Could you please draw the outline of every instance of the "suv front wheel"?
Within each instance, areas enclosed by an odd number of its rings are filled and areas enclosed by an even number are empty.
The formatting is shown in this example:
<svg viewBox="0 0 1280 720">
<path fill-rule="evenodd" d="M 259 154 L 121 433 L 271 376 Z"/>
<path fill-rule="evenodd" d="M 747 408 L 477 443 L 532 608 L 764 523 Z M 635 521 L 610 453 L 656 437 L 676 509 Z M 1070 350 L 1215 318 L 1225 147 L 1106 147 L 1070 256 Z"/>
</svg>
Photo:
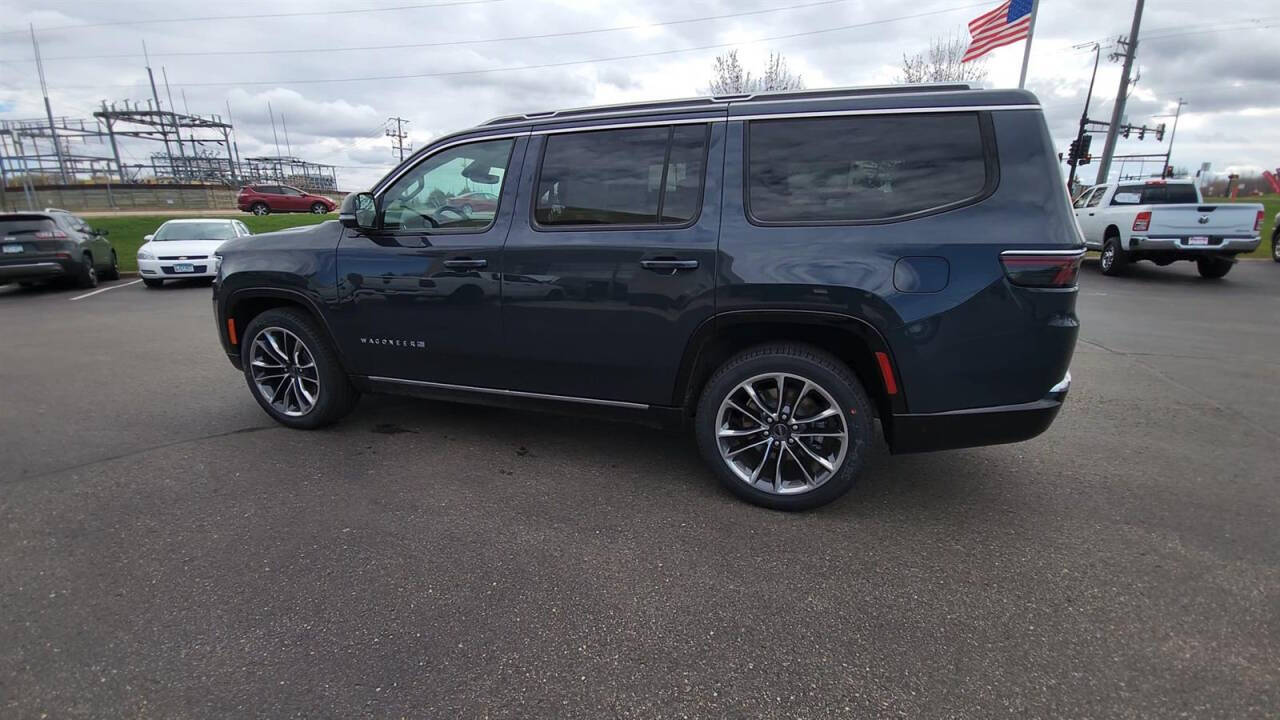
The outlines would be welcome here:
<svg viewBox="0 0 1280 720">
<path fill-rule="evenodd" d="M 696 431 L 700 451 L 723 485 L 738 496 L 757 505 L 782 510 L 802 510 L 826 504 L 846 493 L 853 485 L 863 465 L 872 437 L 873 412 L 865 391 L 848 366 L 826 352 L 810 346 L 782 342 L 750 349 L 728 360 L 708 381 L 697 406 Z"/>
<path fill-rule="evenodd" d="M 290 309 L 273 309 L 263 312 L 250 322 L 242 337 L 248 340 L 241 346 L 241 359 L 247 384 L 258 403 L 277 422 L 292 428 L 313 429 L 338 421 L 351 410 L 359 396 L 348 380 L 335 352 L 312 319 L 302 312 Z"/>
</svg>

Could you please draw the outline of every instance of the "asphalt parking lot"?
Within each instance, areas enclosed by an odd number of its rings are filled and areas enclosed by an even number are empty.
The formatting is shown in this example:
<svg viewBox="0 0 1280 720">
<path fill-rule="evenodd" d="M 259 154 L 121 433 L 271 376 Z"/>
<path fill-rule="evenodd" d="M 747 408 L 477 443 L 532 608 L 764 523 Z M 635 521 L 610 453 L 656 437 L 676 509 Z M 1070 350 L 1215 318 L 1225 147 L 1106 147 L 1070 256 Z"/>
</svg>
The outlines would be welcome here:
<svg viewBox="0 0 1280 720">
<path fill-rule="evenodd" d="M 367 397 L 348 421 L 320 433 L 290 431 L 270 424 L 219 350 L 204 284 L 150 290 L 124 282 L 98 294 L 0 288 L 0 707 L 2 717 L 547 717 L 868 716 L 1275 717 L 1280 704 L 1280 265 L 1244 261 L 1223 282 L 1202 282 L 1191 265 L 1137 266 L 1133 278 L 1104 278 L 1090 265 L 1081 280 L 1081 331 L 1068 406 L 1048 434 L 1026 444 L 871 460 L 861 484 L 847 497 L 820 511 L 787 515 L 745 505 L 716 487 L 689 438 L 631 426 L 414 400 Z"/>
</svg>

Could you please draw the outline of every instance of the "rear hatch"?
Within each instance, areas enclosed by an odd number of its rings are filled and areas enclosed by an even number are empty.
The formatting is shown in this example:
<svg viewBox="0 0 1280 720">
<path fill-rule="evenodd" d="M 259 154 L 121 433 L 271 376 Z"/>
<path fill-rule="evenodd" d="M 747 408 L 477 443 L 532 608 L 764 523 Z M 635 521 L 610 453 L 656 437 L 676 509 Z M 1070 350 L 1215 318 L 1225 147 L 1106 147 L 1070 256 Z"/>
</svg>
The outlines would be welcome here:
<svg viewBox="0 0 1280 720">
<path fill-rule="evenodd" d="M 1150 205 L 1150 225 L 1147 235 L 1152 237 L 1171 236 L 1212 236 L 1251 237 L 1255 235 L 1254 228 L 1258 212 L 1263 208 L 1258 204 L 1227 204 L 1207 205 L 1179 204 L 1175 205 Z"/>
<path fill-rule="evenodd" d="M 45 215 L 35 214 L 10 214 L 0 216 L 0 261 L 9 262 L 49 256 L 58 251 L 66 251 L 68 238 L 65 232 L 59 229 L 53 219 Z"/>
</svg>

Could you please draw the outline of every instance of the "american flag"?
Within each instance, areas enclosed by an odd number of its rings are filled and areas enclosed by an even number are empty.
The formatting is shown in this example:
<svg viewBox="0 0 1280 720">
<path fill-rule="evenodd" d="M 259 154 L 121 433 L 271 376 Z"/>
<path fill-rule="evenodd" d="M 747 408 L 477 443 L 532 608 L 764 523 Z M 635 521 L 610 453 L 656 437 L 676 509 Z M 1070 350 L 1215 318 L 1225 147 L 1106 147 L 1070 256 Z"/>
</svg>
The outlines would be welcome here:
<svg viewBox="0 0 1280 720">
<path fill-rule="evenodd" d="M 968 26 L 972 38 L 971 43 L 962 59 L 964 63 L 976 59 L 996 48 L 1014 43 L 1027 37 L 1032 15 L 1032 0 L 1007 0 L 1003 4 L 971 21 Z"/>
</svg>

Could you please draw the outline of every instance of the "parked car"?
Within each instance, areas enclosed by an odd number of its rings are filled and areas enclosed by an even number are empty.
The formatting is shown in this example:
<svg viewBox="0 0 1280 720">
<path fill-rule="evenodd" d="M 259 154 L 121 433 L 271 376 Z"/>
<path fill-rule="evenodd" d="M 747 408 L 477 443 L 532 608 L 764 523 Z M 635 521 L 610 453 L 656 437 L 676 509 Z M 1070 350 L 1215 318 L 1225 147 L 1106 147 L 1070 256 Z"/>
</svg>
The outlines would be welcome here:
<svg viewBox="0 0 1280 720">
<path fill-rule="evenodd" d="M 492 213 L 496 211 L 499 197 L 490 192 L 467 192 L 447 199 L 445 205 L 459 210 L 468 217 L 474 213 Z"/>
<path fill-rule="evenodd" d="M 214 252 L 226 241 L 251 235 L 250 231 L 240 220 L 211 218 L 186 218 L 165 221 L 155 233 L 144 236 L 144 244 L 137 250 L 137 264 L 144 284 L 150 288 L 160 288 L 166 279 L 210 278 L 215 276 L 217 261 Z"/>
<path fill-rule="evenodd" d="M 119 278 L 117 253 L 108 239 L 108 231 L 93 229 L 81 218 L 65 210 L 47 208 L 41 212 L 0 213 L 0 284 L 17 282 L 25 287 L 52 280 L 70 281 L 80 288 L 96 288 L 100 279 L 114 280 Z"/>
<path fill-rule="evenodd" d="M 1074 211 L 1087 247 L 1101 251 L 1100 266 L 1105 275 L 1123 275 L 1130 263 L 1145 259 L 1163 267 L 1179 260 L 1195 261 L 1201 277 L 1214 279 L 1224 277 L 1234 265 L 1236 255 L 1251 252 L 1259 246 L 1259 231 L 1265 215 L 1261 205 L 1241 203 L 1205 204 L 1194 181 L 1150 180 L 1144 182 L 1126 182 L 1098 185 L 1079 195 L 1074 202 Z"/>
<path fill-rule="evenodd" d="M 309 193 L 293 187 L 284 185 L 254 185 L 241 188 L 237 198 L 237 205 L 240 210 L 258 215 L 265 215 L 275 212 L 309 212 L 315 214 L 325 214 L 333 211 L 336 207 L 336 203 L 328 197 Z"/>
<path fill-rule="evenodd" d="M 1076 279 L 1084 248 L 1058 177 L 1056 155 L 1037 99 L 1029 92 L 952 85 L 756 94 L 745 98 L 707 98 L 506 117 L 442 138 L 413 155 L 369 191 L 345 198 L 338 222 L 226 243 L 213 292 L 221 345 L 266 414 L 290 428 L 316 428 L 344 417 L 362 392 L 386 392 L 510 406 L 570 409 L 694 428 L 704 458 L 723 485 L 749 502 L 795 510 L 827 503 L 850 489 L 871 449 L 876 418 L 893 453 L 1021 441 L 1044 432 L 1058 413 L 1070 386 L 1069 366 L 1077 336 Z M 444 212 L 431 198 L 465 183 L 498 196 L 497 213 L 488 218 Z M 439 272 L 466 279 L 446 303 L 428 280 Z M 538 292 L 510 292 L 505 277 L 535 278 Z"/>
</svg>

